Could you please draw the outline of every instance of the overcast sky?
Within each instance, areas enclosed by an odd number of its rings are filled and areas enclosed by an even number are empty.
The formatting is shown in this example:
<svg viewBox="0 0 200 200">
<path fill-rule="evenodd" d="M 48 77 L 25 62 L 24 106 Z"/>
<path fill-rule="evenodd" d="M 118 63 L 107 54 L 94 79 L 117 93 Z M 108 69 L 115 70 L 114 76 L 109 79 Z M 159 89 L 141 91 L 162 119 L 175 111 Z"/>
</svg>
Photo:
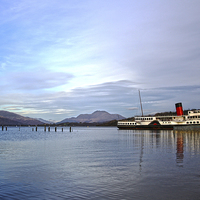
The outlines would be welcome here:
<svg viewBox="0 0 200 200">
<path fill-rule="evenodd" d="M 144 114 L 166 111 L 175 111 L 175 103 L 182 102 L 184 109 L 200 108 L 200 0 L 108 0 L 104 1 L 100 0 L 19 0 L 14 1 L 0 0 L 0 86 L 1 90 L 0 97 L 0 110 L 4 110 L 17 113 L 25 116 L 59 120 L 81 114 L 89 114 L 97 110 L 104 110 L 114 114 L 122 114 L 125 118 L 140 114 L 138 88 L 141 92 Z"/>
</svg>

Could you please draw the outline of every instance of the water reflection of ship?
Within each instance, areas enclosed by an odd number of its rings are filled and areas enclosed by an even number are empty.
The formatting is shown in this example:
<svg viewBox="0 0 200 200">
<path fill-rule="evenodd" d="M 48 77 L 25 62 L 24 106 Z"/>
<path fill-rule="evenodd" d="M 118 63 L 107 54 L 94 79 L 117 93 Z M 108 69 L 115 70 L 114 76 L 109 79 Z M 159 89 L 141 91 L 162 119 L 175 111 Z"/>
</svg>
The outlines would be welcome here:
<svg viewBox="0 0 200 200">
<path fill-rule="evenodd" d="M 191 131 L 180 131 L 178 130 L 173 132 L 175 133 L 174 138 L 176 135 L 176 161 L 177 165 L 182 167 L 183 166 L 184 156 L 184 152 L 189 152 L 193 154 L 194 154 L 198 153 L 199 155 L 200 149 L 200 132 L 199 130 Z"/>
<path fill-rule="evenodd" d="M 168 149 L 172 150 L 175 163 L 176 163 L 177 167 L 182 167 L 186 158 L 186 154 L 188 154 L 188 153 L 192 155 L 198 154 L 199 156 L 200 150 L 200 131 L 195 130 L 195 131 L 166 130 L 139 130 L 141 131 L 135 130 L 122 130 L 122 133 L 126 133 L 124 136 L 126 135 L 126 141 L 128 141 L 128 145 L 129 145 L 133 146 L 138 153 L 138 160 L 139 172 L 141 175 L 144 165 L 144 158 L 145 154 L 150 154 L 151 152 L 152 151 L 162 149 L 163 152 L 168 153 L 169 153 Z M 121 130 L 118 131 L 121 132 Z"/>
<path fill-rule="evenodd" d="M 141 142 L 140 155 L 139 164 L 139 168 L 140 174 L 142 171 L 142 165 L 143 159 L 143 155 L 144 151 L 143 153 L 144 149 L 144 135 L 142 132 L 141 137 Z"/>
<path fill-rule="evenodd" d="M 183 134 L 181 133 L 177 133 L 177 142 L 176 161 L 177 165 L 181 167 L 183 166 L 184 151 L 184 143 Z"/>
<path fill-rule="evenodd" d="M 145 139 L 149 138 L 149 142 L 148 143 L 153 146 L 150 147 L 153 147 L 155 142 L 155 146 L 158 147 L 159 145 L 160 135 L 162 131 L 160 130 L 155 130 L 151 131 L 151 133 L 150 135 L 148 130 L 145 130 L 141 131 L 143 130 L 139 131 L 142 132 L 138 135 L 139 137 L 140 145 L 139 162 L 139 171 L 141 176 L 142 168 L 143 159 L 145 144 L 148 141 Z M 164 132 L 172 132 L 167 130 Z"/>
</svg>

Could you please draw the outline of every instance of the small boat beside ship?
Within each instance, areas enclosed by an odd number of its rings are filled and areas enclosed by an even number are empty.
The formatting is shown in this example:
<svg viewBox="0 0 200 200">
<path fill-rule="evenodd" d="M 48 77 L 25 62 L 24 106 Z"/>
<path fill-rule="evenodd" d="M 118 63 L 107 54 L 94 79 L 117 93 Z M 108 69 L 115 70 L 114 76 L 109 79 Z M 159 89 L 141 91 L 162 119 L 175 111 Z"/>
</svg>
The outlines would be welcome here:
<svg viewBox="0 0 200 200">
<path fill-rule="evenodd" d="M 158 129 L 162 130 L 164 129 L 171 130 L 178 126 L 200 126 L 200 110 L 195 110 L 187 111 L 189 112 L 185 115 L 184 116 L 182 105 L 182 103 L 177 103 L 175 104 L 176 108 L 176 114 L 178 115 L 166 116 L 147 116 L 135 117 L 135 119 L 131 121 L 126 120 L 122 120 L 118 121 L 117 127 L 120 129 Z"/>
</svg>

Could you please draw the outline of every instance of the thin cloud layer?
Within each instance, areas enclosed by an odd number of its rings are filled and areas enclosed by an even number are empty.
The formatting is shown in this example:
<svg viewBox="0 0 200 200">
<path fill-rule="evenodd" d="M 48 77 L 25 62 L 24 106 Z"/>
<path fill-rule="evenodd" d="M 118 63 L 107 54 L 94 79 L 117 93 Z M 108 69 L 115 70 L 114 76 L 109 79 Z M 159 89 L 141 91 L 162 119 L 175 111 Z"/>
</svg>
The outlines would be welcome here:
<svg viewBox="0 0 200 200">
<path fill-rule="evenodd" d="M 10 74 L 10 82 L 9 80 L 10 86 L 14 86 L 14 89 L 29 90 L 41 90 L 58 87 L 64 85 L 66 85 L 69 81 L 69 80 L 73 78 L 73 77 L 71 74 L 59 72 L 54 72 L 44 69 L 32 69 L 35 71 L 29 72 L 17 72 Z"/>
<path fill-rule="evenodd" d="M 106 110 L 109 112 L 114 114 L 119 113 L 127 117 L 130 117 L 141 114 L 138 90 L 138 85 L 133 82 L 127 81 L 120 81 L 116 82 L 110 82 L 86 87 L 82 87 L 74 89 L 69 92 L 53 92 L 47 91 L 44 93 L 26 94 L 22 93 L 10 94 L 4 95 L 0 102 L 1 105 L 7 105 L 2 108 L 12 112 L 16 112 L 23 115 L 30 115 L 34 117 L 41 117 L 49 119 L 49 116 L 54 116 L 54 119 L 59 120 L 72 116 L 77 116 L 80 114 L 92 113 L 96 110 Z M 193 101 L 193 105 L 189 96 L 185 97 L 185 94 L 192 93 L 196 94 L 195 97 L 197 97 L 200 91 L 200 86 L 182 86 L 180 87 L 164 87 L 141 90 L 142 102 L 145 115 L 146 114 L 165 111 L 175 111 L 175 107 L 174 104 L 182 101 L 184 109 L 189 109 L 198 108 L 199 104 L 198 99 Z"/>
</svg>

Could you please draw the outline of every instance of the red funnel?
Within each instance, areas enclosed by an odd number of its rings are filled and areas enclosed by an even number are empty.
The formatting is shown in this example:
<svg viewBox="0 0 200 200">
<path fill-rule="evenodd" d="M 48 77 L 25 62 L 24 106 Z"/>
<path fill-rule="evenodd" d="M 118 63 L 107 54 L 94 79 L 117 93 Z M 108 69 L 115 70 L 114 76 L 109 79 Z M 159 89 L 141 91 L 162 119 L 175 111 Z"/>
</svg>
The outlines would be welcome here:
<svg viewBox="0 0 200 200">
<path fill-rule="evenodd" d="M 182 116 L 183 114 L 183 112 L 182 103 L 176 103 L 175 106 L 176 106 L 176 110 L 177 116 Z"/>
</svg>

